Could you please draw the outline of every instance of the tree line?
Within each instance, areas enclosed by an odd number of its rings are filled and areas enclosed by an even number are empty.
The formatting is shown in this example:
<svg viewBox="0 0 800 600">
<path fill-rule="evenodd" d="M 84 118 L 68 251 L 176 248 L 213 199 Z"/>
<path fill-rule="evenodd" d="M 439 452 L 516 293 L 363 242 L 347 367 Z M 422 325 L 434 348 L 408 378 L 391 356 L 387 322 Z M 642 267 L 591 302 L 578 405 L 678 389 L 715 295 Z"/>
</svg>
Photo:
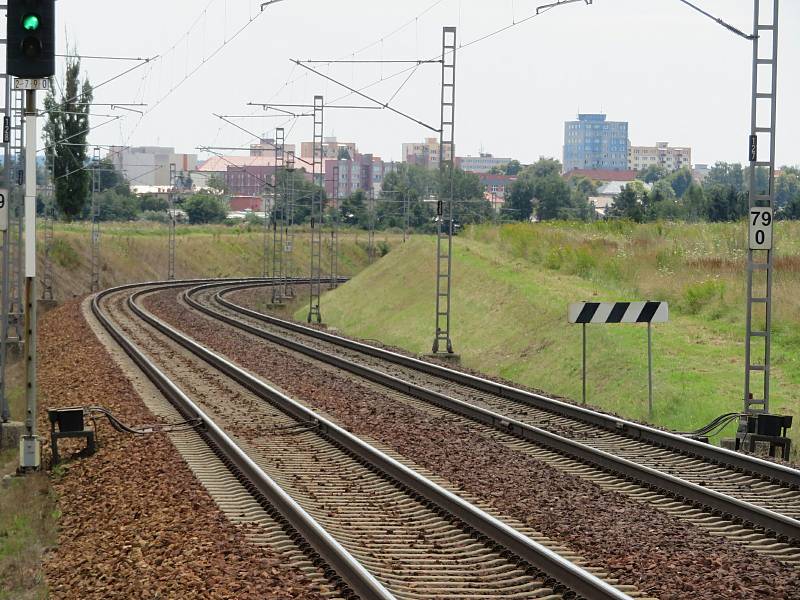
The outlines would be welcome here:
<svg viewBox="0 0 800 600">
<path fill-rule="evenodd" d="M 638 222 L 662 220 L 708 221 L 715 222 L 740 220 L 748 213 L 750 169 L 737 163 L 717 162 L 709 171 L 702 183 L 696 182 L 689 167 L 670 172 L 661 166 L 651 166 L 637 174 L 637 179 L 628 183 L 617 193 L 605 214 L 606 218 L 623 218 Z M 522 169 L 506 195 L 507 208 L 516 220 L 528 220 L 533 217 L 540 221 L 557 219 L 576 220 L 597 219 L 597 214 L 589 199 L 598 193 L 597 186 L 583 176 L 576 176 L 566 179 L 561 176 L 561 164 L 557 159 L 542 158 L 535 163 Z M 796 167 L 782 167 L 775 183 L 776 218 L 800 219 L 800 170 Z M 756 193 L 763 194 L 768 192 L 769 176 L 767 168 L 757 168 L 756 173 Z"/>
</svg>

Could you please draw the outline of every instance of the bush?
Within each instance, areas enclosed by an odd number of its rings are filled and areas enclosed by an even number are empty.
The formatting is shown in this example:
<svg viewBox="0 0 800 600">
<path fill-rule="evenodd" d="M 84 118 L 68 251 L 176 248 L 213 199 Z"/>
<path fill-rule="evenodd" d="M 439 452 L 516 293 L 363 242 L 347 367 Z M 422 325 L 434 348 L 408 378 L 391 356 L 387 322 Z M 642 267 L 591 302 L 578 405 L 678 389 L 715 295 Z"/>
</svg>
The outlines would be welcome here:
<svg viewBox="0 0 800 600">
<path fill-rule="evenodd" d="M 184 205 L 184 209 L 188 216 L 189 222 L 191 224 L 221 223 L 226 219 L 227 213 L 226 209 L 222 202 L 218 197 L 208 194 L 197 194 L 187 199 Z"/>
<path fill-rule="evenodd" d="M 691 284 L 687 287 L 684 293 L 684 297 L 686 312 L 690 314 L 697 314 L 716 297 L 721 301 L 724 294 L 725 286 L 723 282 L 714 280 L 707 281 Z"/>
<path fill-rule="evenodd" d="M 69 243 L 64 240 L 56 238 L 52 242 L 50 249 L 50 255 L 53 261 L 60 266 L 68 270 L 74 270 L 80 266 L 80 258 L 78 254 Z"/>
<path fill-rule="evenodd" d="M 564 260 L 564 255 L 561 249 L 557 247 L 552 247 L 545 259 L 545 267 L 552 270 L 558 270 L 562 267 Z"/>
<path fill-rule="evenodd" d="M 579 276 L 586 279 L 591 277 L 596 266 L 596 261 L 590 250 L 583 248 L 578 248 L 575 252 L 575 273 Z"/>
<path fill-rule="evenodd" d="M 140 216 L 141 219 L 150 222 L 155 222 L 167 224 L 168 220 L 168 216 L 167 212 L 163 211 L 146 210 L 141 213 Z"/>
</svg>

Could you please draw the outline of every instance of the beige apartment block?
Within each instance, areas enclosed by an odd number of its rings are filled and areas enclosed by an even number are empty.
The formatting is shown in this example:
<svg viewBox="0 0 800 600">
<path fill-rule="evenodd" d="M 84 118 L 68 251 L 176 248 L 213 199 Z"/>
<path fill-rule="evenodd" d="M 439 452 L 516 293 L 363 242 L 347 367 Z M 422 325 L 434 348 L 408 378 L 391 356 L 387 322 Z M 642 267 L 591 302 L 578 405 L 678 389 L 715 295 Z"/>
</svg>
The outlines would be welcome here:
<svg viewBox="0 0 800 600">
<path fill-rule="evenodd" d="M 659 142 L 654 146 L 629 146 L 628 165 L 629 169 L 639 171 L 654 165 L 663 167 L 670 171 L 678 170 L 684 167 L 691 168 L 691 148 L 687 147 L 670 147 L 668 142 Z"/>
</svg>

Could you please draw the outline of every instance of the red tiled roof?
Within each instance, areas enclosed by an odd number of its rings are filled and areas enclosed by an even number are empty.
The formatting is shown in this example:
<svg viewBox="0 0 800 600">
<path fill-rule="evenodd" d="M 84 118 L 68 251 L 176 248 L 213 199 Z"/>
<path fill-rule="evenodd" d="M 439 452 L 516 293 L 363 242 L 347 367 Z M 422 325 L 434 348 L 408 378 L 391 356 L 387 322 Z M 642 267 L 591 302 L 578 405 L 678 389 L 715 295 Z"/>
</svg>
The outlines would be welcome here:
<svg viewBox="0 0 800 600">
<path fill-rule="evenodd" d="M 637 171 L 633 170 L 619 170 L 587 169 L 576 169 L 565 173 L 564 178 L 570 178 L 578 176 L 582 176 L 595 181 L 632 181 L 636 179 Z"/>
</svg>

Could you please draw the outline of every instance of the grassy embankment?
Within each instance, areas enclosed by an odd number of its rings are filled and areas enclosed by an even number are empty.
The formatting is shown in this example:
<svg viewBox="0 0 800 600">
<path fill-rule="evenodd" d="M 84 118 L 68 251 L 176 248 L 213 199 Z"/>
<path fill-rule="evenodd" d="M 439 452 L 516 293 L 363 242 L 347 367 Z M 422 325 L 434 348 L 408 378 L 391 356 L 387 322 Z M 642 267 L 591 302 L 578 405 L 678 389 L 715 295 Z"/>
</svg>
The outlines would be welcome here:
<svg viewBox="0 0 800 600">
<path fill-rule="evenodd" d="M 0 600 L 26 600 L 47 597 L 47 589 L 40 570 L 42 552 L 55 542 L 58 510 L 49 488 L 49 482 L 46 473 L 14 480 L 0 487 Z M 262 227 L 180 226 L 177 231 L 176 274 L 178 278 L 256 276 L 262 273 L 263 231 Z M 101 288 L 125 283 L 166 278 L 168 245 L 167 229 L 164 225 L 137 223 L 133 224 L 103 224 L 101 242 Z M 61 300 L 88 293 L 91 267 L 90 225 L 82 223 L 56 225 L 52 252 L 55 297 Z M 341 275 L 352 275 L 367 265 L 366 232 L 342 232 L 339 239 L 340 249 L 339 269 Z M 19 363 L 11 369 L 9 384 L 12 420 L 22 420 L 25 411 L 21 369 Z M 298 273 L 307 273 L 309 250 L 308 232 L 297 234 L 293 256 Z M 0 477 L 16 470 L 17 450 L 11 449 L 0 453 Z M 376 242 L 394 245 L 399 238 L 395 235 L 379 235 Z M 42 266 L 42 240 L 40 235 L 40 274 Z M 324 253 L 323 265 L 329 264 Z M 327 238 L 322 251 L 327 252 Z"/>
<path fill-rule="evenodd" d="M 262 273 L 263 229 L 259 226 L 178 226 L 176 240 L 176 274 L 177 278 L 258 276 Z M 136 222 L 128 224 L 103 224 L 101 236 L 101 288 L 132 282 L 165 279 L 167 274 L 168 239 L 166 225 Z M 53 259 L 56 298 L 61 300 L 86 293 L 90 285 L 91 271 L 90 225 L 85 223 L 56 225 L 52 255 Z M 340 256 L 339 269 L 341 275 L 352 275 L 367 265 L 366 232 L 342 231 L 339 237 Z M 307 232 L 300 232 L 296 236 L 293 258 L 298 275 L 306 272 L 309 253 L 309 237 Z M 394 246 L 400 236 L 382 234 L 376 238 L 378 242 L 387 242 Z M 327 255 L 328 241 L 326 236 L 323 240 L 323 272 L 328 262 Z"/>
<path fill-rule="evenodd" d="M 670 323 L 654 326 L 655 423 L 679 430 L 696 429 L 721 413 L 741 410 L 743 393 L 745 232 L 743 224 L 649 224 L 600 223 L 594 224 L 523 224 L 477 227 L 456 238 L 455 247 L 452 339 L 464 365 L 579 401 L 581 394 L 581 327 L 567 323 L 567 303 L 578 301 L 661 300 L 670 301 Z M 435 262 L 434 238 L 415 238 L 322 299 L 325 322 L 357 337 L 377 339 L 419 353 L 429 352 L 433 334 Z M 647 419 L 646 326 L 596 325 L 588 329 L 588 402 L 635 419 Z M 800 223 L 780 223 L 778 229 L 778 256 L 774 288 L 772 410 L 798 415 L 800 389 Z"/>
<path fill-rule="evenodd" d="M 50 490 L 48 475 L 43 472 L 28 476 L 4 480 L 0 488 L 0 600 L 39 600 L 47 597 L 47 587 L 41 572 L 41 558 L 45 550 L 56 542 L 56 527 L 59 514 L 54 496 Z M 23 375 L 22 364 L 18 363 L 11 367 L 9 374 L 10 384 L 9 394 L 12 418 L 21 419 L 24 412 L 24 389 L 21 384 Z M 7 449 L 0 452 L 0 477 L 15 473 L 18 463 L 18 449 Z"/>
</svg>

